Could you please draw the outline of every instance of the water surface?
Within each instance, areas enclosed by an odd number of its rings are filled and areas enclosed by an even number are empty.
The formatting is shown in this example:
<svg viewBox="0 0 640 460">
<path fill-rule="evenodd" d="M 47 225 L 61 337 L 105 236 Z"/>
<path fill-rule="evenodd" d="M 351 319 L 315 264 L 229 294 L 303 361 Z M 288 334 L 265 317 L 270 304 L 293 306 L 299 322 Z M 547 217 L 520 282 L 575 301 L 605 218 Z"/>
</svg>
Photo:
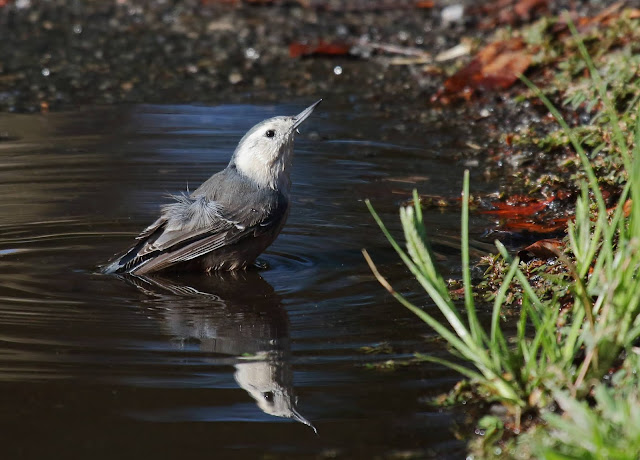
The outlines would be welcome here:
<svg viewBox="0 0 640 460">
<path fill-rule="evenodd" d="M 429 364 L 387 372 L 372 371 L 365 364 L 408 357 L 415 349 L 444 356 L 445 348 L 420 321 L 394 301 L 374 280 L 360 253 L 366 247 L 393 283 L 426 309 L 436 310 L 395 257 L 362 202 L 369 197 L 398 236 L 397 207 L 414 189 L 450 196 L 459 193 L 463 166 L 457 158 L 467 139 L 479 138 L 467 125 L 452 123 L 410 136 L 376 111 L 325 103 L 307 123 L 296 142 L 291 213 L 283 233 L 260 259 L 266 269 L 233 275 L 190 275 L 126 279 L 98 274 L 96 267 L 127 247 L 139 231 L 154 220 L 167 194 L 195 188 L 213 173 L 225 167 L 240 137 L 255 123 L 270 116 L 298 113 L 309 101 L 279 106 L 136 106 L 39 115 L 0 115 L 0 130 L 8 135 L 0 142 L 0 415 L 5 458 L 153 458 L 182 457 L 245 458 L 316 457 L 373 458 L 407 450 L 438 458 L 460 458 L 465 447 L 452 431 L 464 417 L 464 410 L 441 411 L 420 401 L 448 389 L 458 379 L 451 371 Z M 439 237 L 458 234 L 458 210 L 426 212 L 431 232 Z M 389 342 L 391 353 L 365 354 L 360 348 Z M 442 268 L 456 274 L 457 254 L 452 249 Z"/>
</svg>

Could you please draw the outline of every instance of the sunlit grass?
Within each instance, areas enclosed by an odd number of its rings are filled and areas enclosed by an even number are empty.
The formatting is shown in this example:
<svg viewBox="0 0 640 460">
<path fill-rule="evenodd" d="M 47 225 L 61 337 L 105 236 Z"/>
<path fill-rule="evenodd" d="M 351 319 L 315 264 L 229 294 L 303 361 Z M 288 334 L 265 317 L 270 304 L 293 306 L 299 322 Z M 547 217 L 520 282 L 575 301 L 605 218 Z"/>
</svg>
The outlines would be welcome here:
<svg viewBox="0 0 640 460">
<path fill-rule="evenodd" d="M 630 458 L 619 453 L 638 444 L 638 429 L 623 429 L 626 423 L 638 425 L 640 414 L 638 390 L 628 383 L 616 390 L 603 380 L 615 365 L 637 368 L 637 360 L 627 361 L 635 352 L 633 345 L 640 337 L 640 175 L 640 116 L 636 117 L 635 136 L 628 136 L 623 132 L 613 103 L 608 97 L 606 84 L 600 76 L 571 22 L 571 28 L 609 123 L 612 147 L 609 151 L 618 153 L 628 178 L 615 207 L 608 209 L 595 172 L 581 141 L 549 100 L 531 82 L 523 78 L 556 118 L 578 154 L 587 180 L 581 184 L 582 192 L 577 199 L 575 217 L 568 227 L 568 247 L 566 252 L 558 251 L 557 257 L 571 275 L 568 321 L 560 327 L 558 319 L 560 309 L 558 298 L 540 299 L 527 279 L 517 257 L 512 258 L 502 244 L 496 240 L 497 249 L 509 268 L 493 301 L 490 326 L 483 327 L 478 318 L 471 278 L 468 234 L 469 172 L 464 173 L 461 228 L 464 306 L 452 300 L 446 283 L 439 272 L 429 246 L 418 195 L 414 190 L 414 204 L 399 209 L 405 243 L 404 249 L 389 232 L 371 204 L 366 204 L 392 246 L 445 318 L 444 324 L 397 293 L 379 271 L 366 251 L 364 255 L 377 279 L 398 301 L 413 312 L 445 339 L 454 358 L 449 360 L 423 355 L 423 359 L 448 366 L 466 377 L 489 400 L 501 403 L 514 420 L 518 432 L 523 411 L 533 411 L 547 420 L 549 426 L 541 431 L 555 441 L 540 443 L 539 455 L 548 458 Z M 521 307 L 518 313 L 515 338 L 508 334 L 501 319 L 509 291 L 521 289 Z M 486 426 L 500 427 L 502 422 L 490 418 L 482 420 Z M 594 441 L 581 449 L 579 442 L 584 435 Z"/>
</svg>

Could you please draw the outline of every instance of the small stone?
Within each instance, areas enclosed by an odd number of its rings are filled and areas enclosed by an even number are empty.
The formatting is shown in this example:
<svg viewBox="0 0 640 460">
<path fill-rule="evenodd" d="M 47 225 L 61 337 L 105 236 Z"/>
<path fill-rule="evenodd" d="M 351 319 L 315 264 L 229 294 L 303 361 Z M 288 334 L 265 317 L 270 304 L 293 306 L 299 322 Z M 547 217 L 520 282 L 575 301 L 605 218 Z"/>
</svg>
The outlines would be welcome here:
<svg viewBox="0 0 640 460">
<path fill-rule="evenodd" d="M 336 26 L 336 35 L 344 37 L 349 35 L 349 30 L 347 26 L 343 24 L 339 24 L 341 25 Z"/>
<path fill-rule="evenodd" d="M 452 23 L 459 22 L 463 19 L 464 11 L 464 5 L 460 4 L 453 4 L 455 5 L 450 5 L 442 9 L 441 14 L 441 18 L 442 22 L 446 25 Z"/>
<path fill-rule="evenodd" d="M 243 77 L 240 73 L 236 71 L 231 73 L 228 78 L 230 83 L 234 85 L 238 84 L 238 83 L 242 82 L 243 78 Z"/>
<path fill-rule="evenodd" d="M 245 51 L 245 56 L 246 58 L 251 60 L 255 60 L 259 59 L 260 55 L 258 51 L 253 48 L 247 48 Z"/>
</svg>

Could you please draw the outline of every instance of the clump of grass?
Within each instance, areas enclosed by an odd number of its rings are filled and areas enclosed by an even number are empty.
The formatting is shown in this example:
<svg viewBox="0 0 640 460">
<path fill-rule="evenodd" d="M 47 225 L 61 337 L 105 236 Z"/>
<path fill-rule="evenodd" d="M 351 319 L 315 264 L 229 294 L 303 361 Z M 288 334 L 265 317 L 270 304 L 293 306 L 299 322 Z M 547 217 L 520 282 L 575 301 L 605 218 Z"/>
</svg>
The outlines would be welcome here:
<svg viewBox="0 0 640 460">
<path fill-rule="evenodd" d="M 446 340 L 455 356 L 472 365 L 472 368 L 449 360 L 422 355 L 421 359 L 437 362 L 455 369 L 466 377 L 493 401 L 498 401 L 507 407 L 516 418 L 524 411 L 545 406 L 548 401 L 540 397 L 532 397 L 542 387 L 544 381 L 555 381 L 558 368 L 565 369 L 577 340 L 564 344 L 557 344 L 555 326 L 559 309 L 549 308 L 538 298 L 520 269 L 518 259 L 511 259 L 503 245 L 497 241 L 498 250 L 511 265 L 494 300 L 490 328 L 486 331 L 479 322 L 471 286 L 468 237 L 468 211 L 469 177 L 466 171 L 464 181 L 462 224 L 462 255 L 465 314 L 460 314 L 458 306 L 451 297 L 446 284 L 436 267 L 426 239 L 426 233 L 419 204 L 402 208 L 400 214 L 408 250 L 403 250 L 387 230 L 371 205 L 367 203 L 374 217 L 394 248 L 434 302 L 449 323 L 449 328 L 437 321 L 433 316 L 409 302 L 392 288 L 379 272 L 366 252 L 365 256 L 377 278 L 395 298 L 412 311 Z M 504 301 L 513 278 L 517 278 L 522 288 L 522 306 L 517 328 L 516 346 L 511 346 L 500 321 Z M 535 326 L 534 338 L 529 338 L 524 334 L 530 322 Z M 419 203 L 416 193 L 414 203 Z"/>
<path fill-rule="evenodd" d="M 640 450 L 640 379 L 637 372 L 638 366 L 637 350 L 628 359 L 625 367 L 614 375 L 612 385 L 597 382 L 592 391 L 594 403 L 574 398 L 569 394 L 559 390 L 554 393 L 554 398 L 563 412 L 562 416 L 552 413 L 545 414 L 545 420 L 553 436 L 543 436 L 541 431 L 533 439 L 534 449 L 539 457 L 621 460 L 636 460 Z"/>
<path fill-rule="evenodd" d="M 598 89 L 593 83 L 591 73 L 582 55 L 580 47 L 587 48 L 598 66 L 599 76 L 606 87 L 608 96 L 615 108 L 629 144 L 633 141 L 633 128 L 640 103 L 639 53 L 640 21 L 635 10 L 624 8 L 620 2 L 608 15 L 581 20 L 582 36 L 566 36 L 567 22 L 563 17 L 545 17 L 522 29 L 510 29 L 497 33 L 522 36 L 527 44 L 527 52 L 535 54 L 532 75 L 542 83 L 544 93 L 573 114 L 568 120 L 574 134 L 588 152 L 592 166 L 596 170 L 601 186 L 615 197 L 626 180 L 628 171 L 623 164 L 616 143 L 612 141 L 611 121 L 603 108 Z M 519 128 L 518 132 L 504 134 L 509 144 L 526 155 L 533 150 L 550 154 L 536 157 L 542 160 L 513 171 L 520 185 L 532 192 L 580 193 L 575 188 L 585 176 L 578 157 L 573 156 L 566 130 L 548 130 L 548 124 L 535 122 Z M 553 181 L 548 181 L 541 169 L 543 164 L 555 167 Z M 533 106 L 537 105 L 537 97 L 530 91 L 515 97 L 521 101 L 533 99 Z"/>
<path fill-rule="evenodd" d="M 501 242 L 496 242 L 497 250 L 509 268 L 493 301 L 490 325 L 486 329 L 479 321 L 471 284 L 468 232 L 469 172 L 464 174 L 462 221 L 462 275 L 464 287 L 464 308 L 462 312 L 450 295 L 445 281 L 439 273 L 429 246 L 418 195 L 414 191 L 414 204 L 399 210 L 407 249 L 402 248 L 389 232 L 369 202 L 367 206 L 390 243 L 443 315 L 449 325 L 443 324 L 396 292 L 378 270 L 365 250 L 364 255 L 377 279 L 398 301 L 413 312 L 445 339 L 457 361 L 421 355 L 424 360 L 441 363 L 461 373 L 490 400 L 502 404 L 513 417 L 515 432 L 520 432 L 520 415 L 525 411 L 539 413 L 548 423 L 548 428 L 539 427 L 538 431 L 554 438 L 540 443 L 545 448 L 538 453 L 547 458 L 564 458 L 568 455 L 578 455 L 570 458 L 628 458 L 614 455 L 621 446 L 634 446 L 637 440 L 638 429 L 614 429 L 628 422 L 637 427 L 640 410 L 626 407 L 638 399 L 638 390 L 627 384 L 625 391 L 613 391 L 603 380 L 614 365 L 636 366 L 625 357 L 635 355 L 633 345 L 640 336 L 640 210 L 640 117 L 636 117 L 635 132 L 630 136 L 623 131 L 615 105 L 608 96 L 606 83 L 601 78 L 571 22 L 572 31 L 606 117 L 612 145 L 609 151 L 617 152 L 628 178 L 613 209 L 607 209 L 598 179 L 582 143 L 557 110 L 540 90 L 524 79 L 555 117 L 578 155 L 585 178 L 576 205 L 575 218 L 568 227 L 569 255 L 559 252 L 557 256 L 572 276 L 568 287 L 571 297 L 568 317 L 563 326 L 558 326 L 558 297 L 539 299 L 526 277 L 517 257 L 512 259 Z M 506 299 L 516 280 L 521 291 L 521 305 L 514 339 L 509 336 L 500 320 Z M 491 428 L 493 442 L 502 431 L 502 421 L 484 417 L 483 424 Z M 579 450 L 579 441 L 585 436 L 595 436 L 593 443 Z M 628 401 L 619 398 L 617 394 L 627 394 Z M 559 408 L 561 414 L 553 414 L 554 408 Z M 611 449 L 601 450 L 606 443 Z"/>
</svg>

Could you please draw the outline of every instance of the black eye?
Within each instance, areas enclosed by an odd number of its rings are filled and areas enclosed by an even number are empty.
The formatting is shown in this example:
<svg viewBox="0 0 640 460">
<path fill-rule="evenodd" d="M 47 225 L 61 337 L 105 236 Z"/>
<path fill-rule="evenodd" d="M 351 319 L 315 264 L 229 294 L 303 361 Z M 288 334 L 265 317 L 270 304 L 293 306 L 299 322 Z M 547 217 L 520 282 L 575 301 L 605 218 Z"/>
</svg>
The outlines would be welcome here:
<svg viewBox="0 0 640 460">
<path fill-rule="evenodd" d="M 273 402 L 274 398 L 274 393 L 272 392 L 265 392 L 264 391 L 263 396 L 267 402 Z"/>
<path fill-rule="evenodd" d="M 267 130 L 265 134 L 266 136 L 266 137 L 270 138 L 274 137 L 275 133 L 275 131 L 270 129 L 271 130 Z"/>
</svg>

